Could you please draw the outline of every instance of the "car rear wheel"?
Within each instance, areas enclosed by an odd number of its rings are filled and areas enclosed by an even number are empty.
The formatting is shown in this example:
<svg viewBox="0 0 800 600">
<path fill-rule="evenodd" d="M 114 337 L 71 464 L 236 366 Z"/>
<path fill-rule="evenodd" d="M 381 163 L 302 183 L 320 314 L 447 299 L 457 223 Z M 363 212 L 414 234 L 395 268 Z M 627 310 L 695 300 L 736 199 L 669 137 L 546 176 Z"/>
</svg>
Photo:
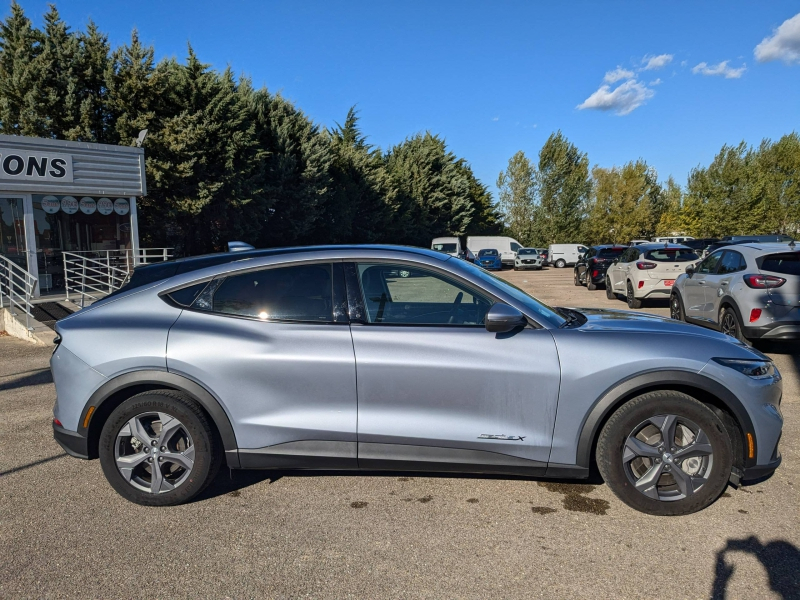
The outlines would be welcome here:
<svg viewBox="0 0 800 600">
<path fill-rule="evenodd" d="M 615 412 L 604 426 L 598 440 L 596 459 L 600 473 L 615 495 L 631 507 L 652 515 L 686 515 L 703 509 L 715 501 L 726 488 L 733 462 L 732 444 L 723 423 L 710 408 L 688 395 L 672 391 L 657 391 L 641 395 L 626 403 Z"/>
<path fill-rule="evenodd" d="M 562 259 L 557 259 L 559 260 L 555 261 L 554 266 L 557 268 L 562 268 L 566 267 L 566 261 Z"/>
<path fill-rule="evenodd" d="M 635 297 L 634 290 L 632 282 L 628 281 L 627 284 L 627 290 L 626 299 L 628 307 L 633 309 L 637 309 L 641 308 L 642 304 L 642 300 Z"/>
<path fill-rule="evenodd" d="M 580 282 L 577 269 L 575 269 L 574 272 L 574 286 L 580 286 L 581 284 L 581 282 Z"/>
<path fill-rule="evenodd" d="M 221 458 L 213 427 L 201 409 L 182 395 L 171 390 L 155 390 L 141 393 L 125 401 L 112 412 L 102 429 L 99 446 L 99 459 L 106 478 L 114 489 L 128 501 L 147 506 L 169 506 L 186 502 L 202 491 L 213 479 L 220 465 Z"/>
<path fill-rule="evenodd" d="M 748 340 L 744 337 L 742 325 L 734 309 L 728 306 L 724 306 L 721 310 L 719 314 L 720 331 L 725 334 L 735 338 L 744 343 L 748 343 Z"/>
<path fill-rule="evenodd" d="M 675 320 L 681 321 L 685 321 L 685 315 L 683 307 L 681 297 L 676 293 L 672 293 L 670 300 L 670 317 Z"/>
<path fill-rule="evenodd" d="M 597 290 L 597 286 L 593 281 L 590 275 L 587 272 L 586 281 L 586 285 L 588 290 L 593 291 Z"/>
<path fill-rule="evenodd" d="M 605 286 L 607 299 L 612 300 L 616 300 L 617 298 L 616 294 L 613 289 L 610 279 L 607 275 L 605 281 Z"/>
</svg>

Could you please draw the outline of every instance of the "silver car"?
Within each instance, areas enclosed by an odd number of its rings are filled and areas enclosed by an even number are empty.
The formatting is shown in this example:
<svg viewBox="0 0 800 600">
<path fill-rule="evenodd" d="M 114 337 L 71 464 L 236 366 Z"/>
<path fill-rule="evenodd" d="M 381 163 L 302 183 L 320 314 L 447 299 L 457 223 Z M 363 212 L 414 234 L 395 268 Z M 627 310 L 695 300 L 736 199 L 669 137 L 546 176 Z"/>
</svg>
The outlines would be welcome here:
<svg viewBox="0 0 800 600">
<path fill-rule="evenodd" d="M 700 510 L 721 495 L 728 483 L 765 476 L 779 466 L 781 376 L 768 357 L 723 334 L 657 316 L 607 310 L 553 309 L 479 267 L 434 251 L 390 246 L 353 246 L 263 250 L 203 256 L 137 268 L 126 288 L 58 322 L 58 338 L 51 365 L 57 392 L 53 423 L 55 439 L 73 456 L 99 460 L 107 480 L 124 497 L 141 505 L 173 505 L 191 499 L 210 483 L 221 463 L 236 469 L 353 469 L 483 473 L 586 479 L 595 465 L 613 491 L 630 506 L 653 515 L 678 515 Z"/>
<path fill-rule="evenodd" d="M 676 279 L 670 301 L 672 318 L 691 322 L 718 330 L 742 341 L 759 339 L 788 340 L 800 338 L 800 251 L 796 250 L 794 244 L 770 243 L 746 243 L 723 247 L 712 253 L 695 267 L 687 267 L 687 272 Z"/>
</svg>

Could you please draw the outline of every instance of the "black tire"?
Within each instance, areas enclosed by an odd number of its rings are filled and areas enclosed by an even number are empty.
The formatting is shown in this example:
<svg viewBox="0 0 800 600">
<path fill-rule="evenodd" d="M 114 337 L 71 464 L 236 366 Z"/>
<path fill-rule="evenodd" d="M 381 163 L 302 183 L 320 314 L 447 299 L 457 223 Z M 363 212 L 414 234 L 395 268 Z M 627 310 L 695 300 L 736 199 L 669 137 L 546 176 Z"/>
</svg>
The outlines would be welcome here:
<svg viewBox="0 0 800 600">
<path fill-rule="evenodd" d="M 577 269 L 575 269 L 574 272 L 574 286 L 580 286 L 582 285 L 579 278 Z"/>
<path fill-rule="evenodd" d="M 733 462 L 733 453 L 731 441 L 722 422 L 710 408 L 692 397 L 676 391 L 655 391 L 636 397 L 619 408 L 605 424 L 598 439 L 596 458 L 598 468 L 603 478 L 615 495 L 630 507 L 651 515 L 664 516 L 686 515 L 701 510 L 714 502 L 726 489 Z M 703 430 L 712 449 L 714 459 L 706 464 L 705 480 L 699 488 L 690 495 L 681 496 L 675 484 L 662 487 L 661 482 L 670 483 L 663 476 L 667 468 L 664 458 L 662 475 L 656 481 L 660 483 L 655 489 L 659 498 L 653 498 L 637 490 L 624 458 L 627 439 L 641 424 L 658 415 L 676 415 L 679 423 L 684 419 L 697 425 Z M 662 488 L 669 494 L 678 492 L 675 500 L 665 500 L 660 497 Z"/>
<path fill-rule="evenodd" d="M 99 460 L 104 473 L 111 486 L 122 496 L 132 502 L 146 506 L 170 506 L 187 502 L 201 492 L 214 478 L 221 464 L 221 445 L 213 425 L 203 411 L 194 403 L 181 394 L 171 390 L 155 390 L 141 393 L 126 400 L 112 412 L 103 427 L 99 443 Z M 145 413 L 165 413 L 179 420 L 191 437 L 194 449 L 193 465 L 186 479 L 172 490 L 159 493 L 153 493 L 141 490 L 125 479 L 117 466 L 115 453 L 119 433 L 131 419 Z M 149 465 L 142 465 L 151 470 Z"/>
<path fill-rule="evenodd" d="M 627 290 L 626 299 L 628 307 L 632 309 L 637 309 L 641 308 L 642 304 L 642 300 L 635 297 L 633 288 L 632 284 L 629 280 L 627 283 Z"/>
<path fill-rule="evenodd" d="M 515 266 L 513 267 L 514 271 L 518 271 L 519 270 L 517 266 Z"/>
<path fill-rule="evenodd" d="M 611 284 L 610 279 L 607 275 L 605 281 L 605 287 L 607 299 L 612 300 L 616 300 L 617 296 L 613 289 Z"/>
<path fill-rule="evenodd" d="M 586 286 L 588 290 L 593 291 L 597 290 L 598 286 L 594 283 L 591 277 L 587 275 L 586 282 Z"/>
<path fill-rule="evenodd" d="M 557 268 L 562 268 L 566 267 L 566 261 L 562 259 L 559 259 L 555 261 L 554 266 Z"/>
<path fill-rule="evenodd" d="M 719 317 L 720 331 L 744 343 L 749 345 L 750 343 L 744 336 L 742 324 L 736 311 L 731 307 L 726 305 L 720 310 Z"/>
<path fill-rule="evenodd" d="M 685 321 L 685 313 L 681 297 L 677 292 L 672 292 L 670 300 L 670 317 L 675 320 L 681 321 Z"/>
</svg>

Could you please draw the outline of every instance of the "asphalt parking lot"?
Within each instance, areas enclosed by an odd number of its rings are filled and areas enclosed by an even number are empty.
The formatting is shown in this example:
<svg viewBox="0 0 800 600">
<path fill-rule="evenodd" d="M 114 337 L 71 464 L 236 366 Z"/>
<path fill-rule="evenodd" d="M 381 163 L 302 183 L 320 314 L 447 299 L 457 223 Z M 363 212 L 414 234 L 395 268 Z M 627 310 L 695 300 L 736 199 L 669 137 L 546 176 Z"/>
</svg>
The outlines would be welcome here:
<svg viewBox="0 0 800 600">
<path fill-rule="evenodd" d="M 768 480 L 736 490 L 731 488 L 709 509 L 687 517 L 657 518 L 637 513 L 617 500 L 605 486 L 524 479 L 400 474 L 324 474 L 224 472 L 198 500 L 180 507 L 158 509 L 139 507 L 120 498 L 105 481 L 98 463 L 69 459 L 51 437 L 50 419 L 55 394 L 48 368 L 50 350 L 5 336 L 0 338 L 0 591 L 2 597 L 402 597 L 428 598 L 543 597 L 800 598 L 800 349 L 784 346 L 761 347 L 775 359 L 784 377 L 782 467 Z M 551 305 L 625 308 L 625 303 L 606 300 L 605 292 L 573 287 L 571 268 L 538 272 L 503 271 L 503 276 Z M 667 302 L 641 310 L 668 315 Z"/>
</svg>

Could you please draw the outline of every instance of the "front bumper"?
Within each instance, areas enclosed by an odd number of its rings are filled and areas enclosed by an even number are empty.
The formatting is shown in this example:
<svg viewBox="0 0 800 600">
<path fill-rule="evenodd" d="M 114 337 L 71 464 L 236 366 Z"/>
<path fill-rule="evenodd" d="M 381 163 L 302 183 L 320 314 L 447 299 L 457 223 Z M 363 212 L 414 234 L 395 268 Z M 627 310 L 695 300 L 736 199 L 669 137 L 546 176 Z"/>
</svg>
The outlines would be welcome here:
<svg viewBox="0 0 800 600">
<path fill-rule="evenodd" d="M 800 339 L 800 322 L 782 321 L 777 321 L 767 325 L 755 327 L 743 326 L 743 333 L 747 339 L 793 340 Z"/>
<path fill-rule="evenodd" d="M 88 460 L 88 440 L 76 432 L 70 431 L 53 423 L 53 434 L 54 438 L 68 455 L 78 458 Z"/>
<path fill-rule="evenodd" d="M 744 469 L 744 473 L 742 477 L 742 481 L 750 481 L 764 478 L 770 476 L 780 465 L 782 461 L 782 457 L 779 455 L 777 459 L 765 465 L 758 465 L 750 467 Z"/>
<path fill-rule="evenodd" d="M 542 263 L 527 263 L 515 262 L 514 267 L 521 270 L 524 269 L 537 269 L 537 270 L 542 268 Z"/>
</svg>

